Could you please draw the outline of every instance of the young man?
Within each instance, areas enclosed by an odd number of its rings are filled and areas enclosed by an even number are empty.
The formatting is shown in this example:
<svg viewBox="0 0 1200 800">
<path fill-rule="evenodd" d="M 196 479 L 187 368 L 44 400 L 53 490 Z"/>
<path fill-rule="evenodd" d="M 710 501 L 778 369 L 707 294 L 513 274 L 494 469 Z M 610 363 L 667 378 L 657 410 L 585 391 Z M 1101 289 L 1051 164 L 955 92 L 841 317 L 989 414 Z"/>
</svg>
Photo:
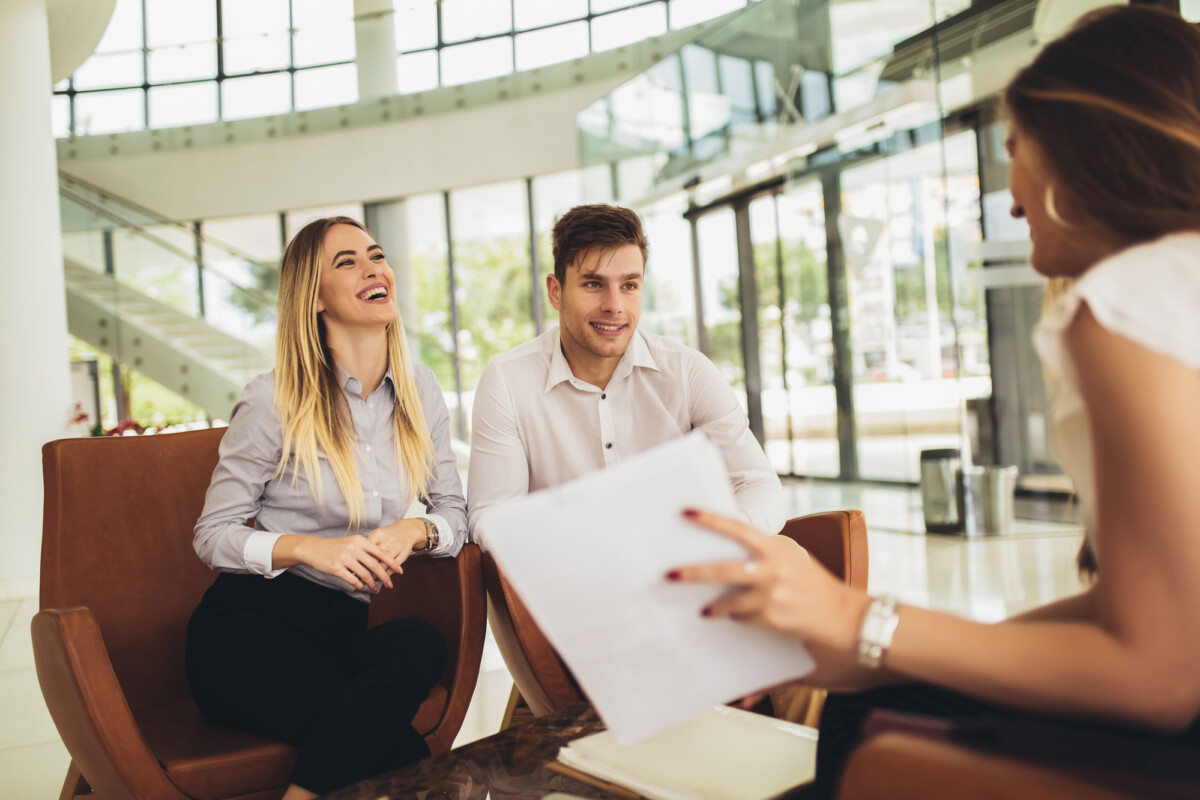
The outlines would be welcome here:
<svg viewBox="0 0 1200 800">
<path fill-rule="evenodd" d="M 732 389 L 705 355 L 666 338 L 636 329 L 642 305 L 647 245 L 638 216 L 631 210 L 606 204 L 574 207 L 556 222 L 552 232 L 554 272 L 545 279 L 550 302 L 559 313 L 560 326 L 492 360 L 481 377 L 475 394 L 468 492 L 469 525 L 472 538 L 486 548 L 488 511 L 498 503 L 572 479 L 699 428 L 722 450 L 740 510 L 747 521 L 763 531 L 776 533 L 786 521 L 781 483 L 751 432 Z"/>
</svg>

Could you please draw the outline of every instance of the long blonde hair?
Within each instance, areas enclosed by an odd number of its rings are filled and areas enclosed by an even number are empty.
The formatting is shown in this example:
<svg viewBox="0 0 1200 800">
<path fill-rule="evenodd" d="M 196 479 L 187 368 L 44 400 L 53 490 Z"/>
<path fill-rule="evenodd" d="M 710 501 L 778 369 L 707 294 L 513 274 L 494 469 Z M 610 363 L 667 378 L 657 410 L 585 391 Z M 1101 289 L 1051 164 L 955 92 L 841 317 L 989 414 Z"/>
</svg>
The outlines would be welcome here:
<svg viewBox="0 0 1200 800">
<path fill-rule="evenodd" d="M 369 234 L 361 223 L 349 217 L 336 216 L 314 220 L 303 227 L 287 246 L 281 263 L 275 374 L 275 408 L 282 427 L 282 452 L 275 476 L 282 474 L 290 460 L 294 460 L 293 483 L 302 470 L 318 502 L 323 504 L 323 489 L 317 451 L 324 452 L 348 507 L 350 527 L 360 526 L 365 508 L 356 463 L 357 445 L 349 410 L 326 339 L 325 323 L 317 311 L 325 236 L 331 227 L 341 224 L 350 225 Z M 399 312 L 387 326 L 387 356 L 396 394 L 393 422 L 395 461 L 404 468 L 411 496 L 427 501 L 434 457 L 434 448 L 417 391 Z"/>
</svg>

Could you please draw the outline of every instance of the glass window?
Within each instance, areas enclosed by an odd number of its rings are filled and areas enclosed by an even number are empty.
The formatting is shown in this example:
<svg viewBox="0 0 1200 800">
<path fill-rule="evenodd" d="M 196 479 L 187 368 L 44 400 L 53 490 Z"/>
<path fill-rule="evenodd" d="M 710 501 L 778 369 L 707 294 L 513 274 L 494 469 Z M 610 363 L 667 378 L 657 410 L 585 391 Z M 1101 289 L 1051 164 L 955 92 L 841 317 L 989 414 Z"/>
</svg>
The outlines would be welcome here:
<svg viewBox="0 0 1200 800">
<path fill-rule="evenodd" d="M 470 410 L 474 388 L 483 369 L 492 358 L 533 337 L 535 332 L 532 313 L 532 283 L 529 256 L 529 233 L 524 182 L 516 181 L 451 192 L 452 223 L 456 290 L 454 299 L 459 315 L 458 345 L 466 411 Z"/>
<path fill-rule="evenodd" d="M 216 42 L 212 41 L 154 49 L 149 53 L 148 60 L 149 82 L 156 83 L 212 78 L 216 78 Z"/>
<path fill-rule="evenodd" d="M 746 6 L 746 0 L 670 0 L 670 25 L 672 29 L 685 27 L 705 21 Z"/>
<path fill-rule="evenodd" d="M 222 118 L 228 120 L 240 119 L 286 113 L 291 110 L 291 76 L 287 73 L 277 73 L 225 80 L 222 84 Z"/>
<path fill-rule="evenodd" d="M 296 30 L 294 38 L 295 67 L 306 66 L 353 60 L 356 54 L 355 40 L 353 0 L 293 0 L 293 23 Z"/>
<path fill-rule="evenodd" d="M 276 213 L 204 221 L 202 228 L 204 241 L 206 319 L 212 324 L 237 333 L 239 337 L 256 341 L 263 340 L 262 349 L 270 352 L 275 318 L 273 298 L 277 298 L 279 283 L 279 268 L 282 252 L 280 219 Z"/>
<path fill-rule="evenodd" d="M 767 61 L 755 61 L 754 66 L 755 76 L 758 95 L 759 111 L 765 116 L 774 116 L 778 109 L 778 96 L 783 90 L 778 84 L 773 65 Z"/>
<path fill-rule="evenodd" d="M 394 15 L 396 42 L 399 52 L 403 52 L 436 47 L 438 42 L 437 4 L 436 0 L 400 0 L 396 4 Z"/>
<path fill-rule="evenodd" d="M 52 126 L 53 134 L 56 138 L 70 135 L 70 99 L 65 95 L 54 95 L 52 98 Z"/>
<path fill-rule="evenodd" d="M 86 93 L 75 96 L 75 134 L 82 135 L 112 133 L 139 130 L 145 127 L 143 93 L 139 88 L 109 92 Z"/>
<path fill-rule="evenodd" d="M 226 74 L 235 74 L 284 68 L 288 67 L 290 56 L 289 5 L 287 0 L 262 0 L 252 3 L 222 0 L 223 66 Z"/>
<path fill-rule="evenodd" d="M 641 0 L 591 0 L 590 6 L 593 14 L 599 14 L 616 9 L 623 8 L 635 4 Z"/>
<path fill-rule="evenodd" d="M 509 2 L 478 2 L 478 0 L 441 0 L 443 41 L 448 42 L 456 42 L 486 36 L 510 32 L 512 28 L 511 6 Z"/>
<path fill-rule="evenodd" d="M 516 68 L 520 71 L 528 70 L 585 56 L 589 54 L 588 27 L 587 22 L 577 22 L 516 35 Z"/>
<path fill-rule="evenodd" d="M 582 18 L 588 13 L 588 0 L 515 0 L 515 25 L 518 30 L 522 30 Z"/>
<path fill-rule="evenodd" d="M 289 211 L 285 214 L 287 237 L 289 241 L 304 225 L 319 218 L 335 216 L 346 216 L 361 222 L 364 220 L 364 210 L 362 204 L 342 204 Z"/>
<path fill-rule="evenodd" d="M 147 46 L 152 49 L 203 42 L 215 44 L 216 36 L 216 8 L 214 2 L 201 2 L 181 3 L 176 0 L 145 0 Z"/>
<path fill-rule="evenodd" d="M 498 38 L 441 49 L 441 84 L 447 86 L 468 83 L 511 73 L 513 68 L 512 43 L 510 38 Z"/>
<path fill-rule="evenodd" d="M 215 82 L 150 87 L 148 93 L 150 128 L 160 128 L 209 123 L 218 120 L 217 86 Z"/>
<path fill-rule="evenodd" d="M 647 330 L 668 336 L 690 346 L 697 346 L 692 257 L 691 227 L 683 215 L 687 207 L 687 197 L 681 194 L 661 201 L 641 212 L 644 232 L 647 238 L 649 253 L 646 269 L 643 310 L 639 325 Z"/>
<path fill-rule="evenodd" d="M 329 67 L 298 70 L 295 74 L 295 103 L 298 110 L 349 104 L 357 102 L 357 77 L 355 63 Z"/>
<path fill-rule="evenodd" d="M 612 202 L 610 173 L 608 168 L 604 166 L 538 176 L 533 179 L 534 221 L 538 250 L 538 267 L 542 277 L 553 272 L 553 259 L 550 234 L 554 224 L 561 215 L 579 204 Z M 538 291 L 547 324 L 554 313 L 542 294 L 541 284 L 534 288 Z"/>
<path fill-rule="evenodd" d="M 417 318 L 405 322 L 410 335 L 415 331 L 415 343 L 410 337 L 410 345 L 416 360 L 431 369 L 438 380 L 449 408 L 452 435 L 460 439 L 467 439 L 466 431 L 458 428 L 458 396 L 456 390 L 454 368 L 454 345 L 450 307 L 448 256 L 443 195 L 439 193 L 410 197 L 405 202 L 408 220 L 408 257 L 416 299 Z"/>
<path fill-rule="evenodd" d="M 653 4 L 595 18 L 592 23 L 592 48 L 595 53 L 623 46 L 665 33 L 667 29 L 666 6 L 661 4 Z M 600 4 L 593 0 L 593 12 L 597 11 L 596 6 Z"/>
<path fill-rule="evenodd" d="M 108 26 L 94 52 L 98 54 L 126 51 L 140 53 L 143 43 L 143 21 L 141 0 L 116 0 Z"/>
<path fill-rule="evenodd" d="M 732 111 L 741 118 L 752 119 L 756 116 L 756 102 L 751 62 L 745 59 L 724 55 L 718 57 L 718 66 L 723 96 L 727 98 Z"/>
<path fill-rule="evenodd" d="M 118 53 L 107 55 L 95 55 L 87 59 L 74 73 L 74 87 L 79 90 L 140 86 L 143 81 L 143 63 L 141 50 L 134 52 Z"/>
<path fill-rule="evenodd" d="M 706 331 L 708 355 L 726 379 L 737 391 L 742 407 L 746 409 L 745 377 L 741 330 L 739 271 L 734 212 L 728 206 L 708 213 L 697 220 L 701 282 L 700 291 L 704 314 L 703 321 Z"/>
<path fill-rule="evenodd" d="M 438 52 L 433 50 L 416 53 L 401 55 L 398 59 L 398 88 L 401 93 L 414 93 L 432 90 L 438 88 Z"/>
</svg>

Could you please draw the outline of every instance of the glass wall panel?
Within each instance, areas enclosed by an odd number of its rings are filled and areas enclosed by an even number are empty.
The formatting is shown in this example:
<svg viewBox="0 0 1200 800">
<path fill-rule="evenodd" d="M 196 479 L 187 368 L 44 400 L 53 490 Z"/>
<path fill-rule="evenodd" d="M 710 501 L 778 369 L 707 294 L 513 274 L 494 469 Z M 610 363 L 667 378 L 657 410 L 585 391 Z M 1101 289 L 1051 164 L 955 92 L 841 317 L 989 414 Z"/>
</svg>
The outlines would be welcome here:
<svg viewBox="0 0 1200 800">
<path fill-rule="evenodd" d="M 512 41 L 507 38 L 495 38 L 446 48 L 440 51 L 441 57 L 441 85 L 446 86 L 455 85 L 488 79 L 511 73 L 513 69 Z"/>
<path fill-rule="evenodd" d="M 151 87 L 148 92 L 150 128 L 161 128 L 217 122 L 218 116 L 217 84 L 212 82 L 204 83 Z"/>
<path fill-rule="evenodd" d="M 291 110 L 291 79 L 288 73 L 275 73 L 227 80 L 222 83 L 222 119 L 230 120 L 285 113 Z"/>
<path fill-rule="evenodd" d="M 226 74 L 234 74 L 286 68 L 290 63 L 289 0 L 260 0 L 251 4 L 240 0 L 221 0 L 223 41 L 223 67 Z"/>
<path fill-rule="evenodd" d="M 451 192 L 453 247 L 456 293 L 454 298 L 459 320 L 458 344 L 465 411 L 468 419 L 475 386 L 482 371 L 490 359 L 533 337 L 535 333 L 531 301 L 532 282 L 529 255 L 529 226 L 524 182 L 508 182 Z"/>
<path fill-rule="evenodd" d="M 582 18 L 588 14 L 588 0 L 514 0 L 515 28 L 522 30 Z"/>
<path fill-rule="evenodd" d="M 357 76 L 355 63 L 303 70 L 295 72 L 295 109 L 300 110 L 350 104 L 357 101 Z"/>
<path fill-rule="evenodd" d="M 729 383 L 735 387 L 745 411 L 746 405 L 746 388 L 741 329 L 741 319 L 737 241 L 734 212 L 726 207 L 704 214 L 697 221 L 700 275 L 700 292 L 708 355 Z"/>
<path fill-rule="evenodd" d="M 649 249 L 644 288 L 644 303 L 639 327 L 674 339 L 692 347 L 698 347 L 691 228 L 684 216 L 687 205 L 686 195 L 680 194 L 665 199 L 640 212 Z"/>
<path fill-rule="evenodd" d="M 294 66 L 308 66 L 353 60 L 355 56 L 355 41 L 353 0 L 292 0 L 294 33 Z"/>
<path fill-rule="evenodd" d="M 148 81 L 156 83 L 215 78 L 217 74 L 216 56 L 217 52 L 215 40 L 211 42 L 198 42 L 152 49 L 148 56 Z"/>
<path fill-rule="evenodd" d="M 396 3 L 394 18 L 395 26 L 396 43 L 400 53 L 436 47 L 438 43 L 437 0 L 403 0 Z"/>
<path fill-rule="evenodd" d="M 476 0 L 441 0 L 441 10 L 443 42 L 458 42 L 480 37 L 510 32 L 512 28 L 511 2 L 489 2 L 481 3 Z"/>
<path fill-rule="evenodd" d="M 515 44 L 516 50 L 516 67 L 519 71 L 528 70 L 585 56 L 589 54 L 588 33 L 588 24 L 582 21 L 517 35 Z"/>
<path fill-rule="evenodd" d="M 277 213 L 208 220 L 202 223 L 201 233 L 205 240 L 202 247 L 205 269 L 204 292 L 205 318 L 209 323 L 249 341 L 264 352 L 273 352 L 276 318 L 275 301 L 278 295 L 280 262 L 282 254 L 281 223 Z"/>
<path fill-rule="evenodd" d="M 145 128 L 144 107 L 144 98 L 140 89 L 92 93 L 78 95 L 75 100 L 75 133 L 82 135 L 110 133 L 138 130 Z"/>
<path fill-rule="evenodd" d="M 699 23 L 746 6 L 746 0 L 671 0 L 670 7 L 670 25 L 673 30 Z"/>
<path fill-rule="evenodd" d="M 778 472 L 814 476 L 836 477 L 839 472 L 836 399 L 833 384 L 833 346 L 829 304 L 823 205 L 820 183 L 811 182 L 790 188 L 786 193 L 764 196 L 753 201 L 749 207 L 758 300 L 759 349 L 765 441 L 764 449 Z"/>
<path fill-rule="evenodd" d="M 955 272 L 961 285 L 965 280 L 965 262 L 955 263 L 965 241 L 979 241 L 979 194 L 974 132 L 967 132 L 843 172 L 843 215 L 838 222 L 845 245 L 852 325 L 854 398 L 860 473 L 865 478 L 917 481 L 921 449 L 960 446 L 966 399 L 990 395 L 986 350 L 986 322 L 977 298 L 955 318 L 951 292 Z"/>
<path fill-rule="evenodd" d="M 661 4 L 653 4 L 595 18 L 592 23 L 592 52 L 599 52 L 623 46 L 648 38 L 661 35 L 667 31 L 667 21 L 666 6 Z M 596 12 L 597 1 L 593 0 L 593 12 Z"/>
<path fill-rule="evenodd" d="M 142 84 L 143 78 L 143 57 L 140 49 L 135 51 L 93 55 L 78 68 L 73 76 L 75 88 L 79 90 L 111 88 Z"/>
<path fill-rule="evenodd" d="M 402 55 L 398 59 L 398 88 L 403 93 L 413 93 L 427 91 L 438 88 L 439 76 L 438 51 L 433 50 Z"/>
</svg>

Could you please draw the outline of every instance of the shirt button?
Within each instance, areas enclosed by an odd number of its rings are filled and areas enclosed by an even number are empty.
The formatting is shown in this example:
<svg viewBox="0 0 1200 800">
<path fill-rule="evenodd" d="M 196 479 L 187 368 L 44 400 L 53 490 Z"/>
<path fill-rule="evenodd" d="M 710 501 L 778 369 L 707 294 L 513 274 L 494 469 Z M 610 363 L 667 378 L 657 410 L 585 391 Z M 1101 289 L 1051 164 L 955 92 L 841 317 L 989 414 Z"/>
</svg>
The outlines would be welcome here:
<svg viewBox="0 0 1200 800">
<path fill-rule="evenodd" d="M 368 401 L 367 406 L 369 409 L 373 409 L 373 403 Z"/>
<path fill-rule="evenodd" d="M 611 449 L 613 445 L 614 444 L 610 442 L 605 445 L 606 449 Z"/>
<path fill-rule="evenodd" d="M 372 448 L 371 447 L 370 445 L 365 445 L 364 448 L 366 452 L 370 452 Z"/>
<path fill-rule="evenodd" d="M 605 397 L 607 397 L 606 393 L 602 393 L 601 398 L 602 400 L 607 398 Z"/>
<path fill-rule="evenodd" d="M 372 492 L 372 496 L 376 497 L 379 496 L 379 492 L 377 490 Z"/>
</svg>

